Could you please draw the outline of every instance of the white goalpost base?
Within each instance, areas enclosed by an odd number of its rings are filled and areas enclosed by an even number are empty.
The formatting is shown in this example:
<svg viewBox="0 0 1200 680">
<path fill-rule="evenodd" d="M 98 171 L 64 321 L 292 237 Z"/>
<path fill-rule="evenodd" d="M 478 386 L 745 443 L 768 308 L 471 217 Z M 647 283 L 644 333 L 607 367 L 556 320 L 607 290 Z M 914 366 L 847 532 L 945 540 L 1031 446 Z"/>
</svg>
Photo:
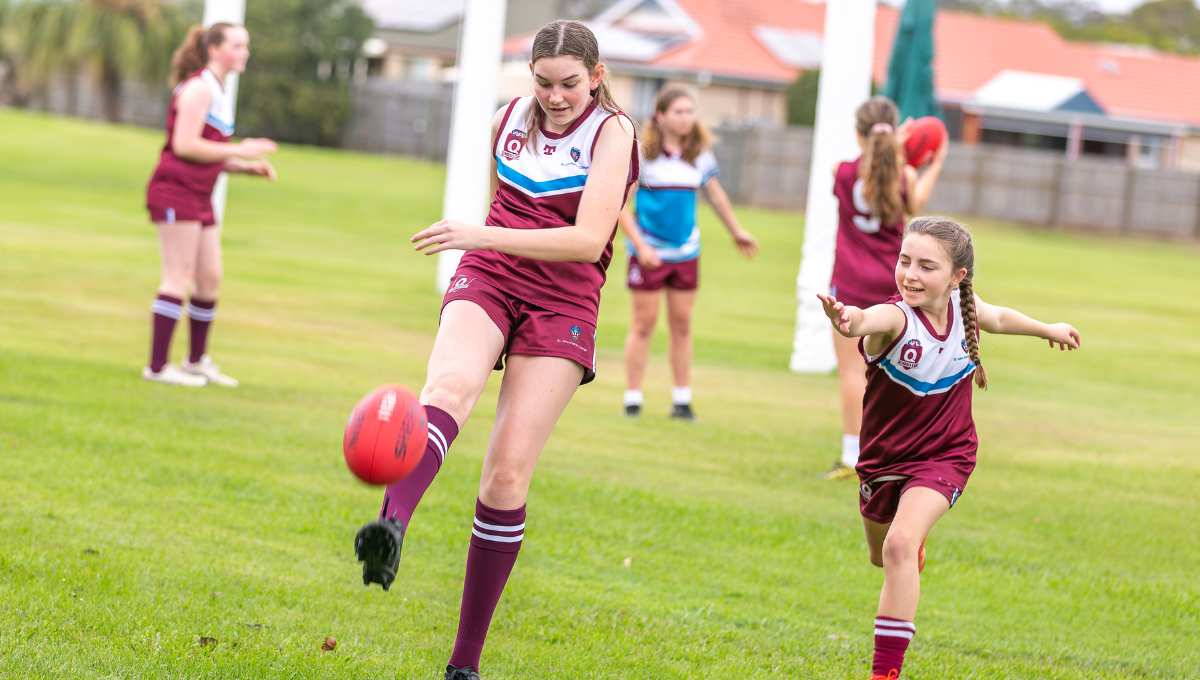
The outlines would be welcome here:
<svg viewBox="0 0 1200 680">
<path fill-rule="evenodd" d="M 226 22 L 240 25 L 245 23 L 245 0 L 205 0 L 202 24 L 207 27 L 218 22 Z M 224 213 L 226 204 L 228 179 L 226 173 L 220 173 L 213 190 L 212 199 L 214 214 L 218 224 L 224 224 Z M 230 95 L 227 99 L 227 110 L 223 112 L 230 123 L 235 122 L 238 81 L 238 74 L 232 73 L 227 75 L 224 86 Z"/>
<path fill-rule="evenodd" d="M 468 0 L 465 7 L 460 38 L 450 137 L 447 159 L 447 170 L 442 217 L 481 225 L 486 215 L 490 184 L 490 164 L 486 161 L 491 143 L 491 121 L 496 105 L 507 0 Z M 461 249 L 439 253 L 436 283 L 439 291 L 444 292 L 463 254 Z"/>
<path fill-rule="evenodd" d="M 876 0 L 830 0 L 825 3 L 825 18 L 821 72 L 814 132 L 814 142 L 805 216 L 805 236 L 801 264 L 797 280 L 797 318 L 790 367 L 792 371 L 806 373 L 828 373 L 836 367 L 831 326 L 816 295 L 828 292 L 832 270 L 837 223 L 837 202 L 832 193 L 833 183 L 832 170 L 836 162 L 859 155 L 853 127 L 853 115 L 858 105 L 870 96 Z"/>
</svg>

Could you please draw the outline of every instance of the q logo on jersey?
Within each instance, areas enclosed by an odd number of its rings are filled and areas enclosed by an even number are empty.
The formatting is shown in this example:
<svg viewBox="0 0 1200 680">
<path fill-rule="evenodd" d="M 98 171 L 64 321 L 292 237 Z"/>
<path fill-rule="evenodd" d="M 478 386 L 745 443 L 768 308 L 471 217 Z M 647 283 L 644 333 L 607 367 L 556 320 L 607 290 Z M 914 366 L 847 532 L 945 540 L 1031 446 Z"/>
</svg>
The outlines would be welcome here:
<svg viewBox="0 0 1200 680">
<path fill-rule="evenodd" d="M 912 339 L 902 346 L 898 362 L 901 367 L 907 370 L 911 370 L 917 366 L 922 356 L 923 348 L 918 339 Z"/>
<path fill-rule="evenodd" d="M 520 154 L 524 146 L 527 135 L 525 131 L 518 129 L 511 129 L 505 140 L 502 152 L 504 158 L 511 161 L 516 159 Z"/>
</svg>

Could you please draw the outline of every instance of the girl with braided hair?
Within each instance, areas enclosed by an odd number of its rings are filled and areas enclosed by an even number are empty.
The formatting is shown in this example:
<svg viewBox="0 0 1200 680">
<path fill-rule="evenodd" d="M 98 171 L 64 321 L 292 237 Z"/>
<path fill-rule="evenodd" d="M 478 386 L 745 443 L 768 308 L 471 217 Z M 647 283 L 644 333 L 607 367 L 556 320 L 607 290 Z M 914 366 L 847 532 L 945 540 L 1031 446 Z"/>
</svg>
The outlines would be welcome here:
<svg viewBox="0 0 1200 680">
<path fill-rule="evenodd" d="M 855 468 L 860 481 L 860 507 L 872 564 L 884 568 L 884 579 L 875 622 L 875 648 L 872 680 L 898 679 L 905 651 L 912 637 L 925 555 L 924 542 L 931 527 L 959 498 L 975 465 L 978 442 L 971 412 L 971 375 L 981 389 L 988 385 L 980 358 L 979 331 L 1038 337 L 1065 351 L 1079 348 L 1080 333 L 1068 323 L 1045 324 L 1012 309 L 984 303 L 973 290 L 974 263 L 973 242 L 966 228 L 944 217 L 920 217 L 907 224 L 893 278 L 900 293 L 884 303 L 865 308 L 848 305 L 829 295 L 818 295 L 836 333 L 847 338 L 858 338 L 858 348 L 868 367 L 863 412 L 861 456 Z"/>
</svg>

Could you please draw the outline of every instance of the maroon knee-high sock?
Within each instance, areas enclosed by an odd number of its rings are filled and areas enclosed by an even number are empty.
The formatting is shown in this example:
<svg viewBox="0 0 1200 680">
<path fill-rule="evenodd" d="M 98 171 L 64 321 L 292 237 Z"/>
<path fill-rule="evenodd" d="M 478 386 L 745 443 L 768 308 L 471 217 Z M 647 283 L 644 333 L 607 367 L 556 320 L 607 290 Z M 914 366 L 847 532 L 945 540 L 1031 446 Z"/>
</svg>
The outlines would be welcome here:
<svg viewBox="0 0 1200 680">
<path fill-rule="evenodd" d="M 407 529 L 410 519 L 417 505 L 439 470 L 450 446 L 458 434 L 458 426 L 455 420 L 445 411 L 435 406 L 425 405 L 425 409 L 428 423 L 428 439 L 424 454 L 417 466 L 408 476 L 389 485 L 386 490 L 380 514 L 380 519 L 392 519 L 400 521 Z"/>
<path fill-rule="evenodd" d="M 187 308 L 190 328 L 190 345 L 189 362 L 198 363 L 206 352 L 207 343 L 210 327 L 215 315 L 216 300 L 208 300 L 192 297 Z"/>
<path fill-rule="evenodd" d="M 525 506 L 512 510 L 499 510 L 490 508 L 478 500 L 468 555 L 458 630 L 454 647 L 449 663 L 453 666 L 479 669 L 479 661 L 491 620 L 521 547 L 525 526 Z"/>
<path fill-rule="evenodd" d="M 875 623 L 875 648 L 873 662 L 873 674 L 887 677 L 895 670 L 894 678 L 898 678 L 901 671 L 906 650 L 915 633 L 915 626 L 912 622 L 884 616 L 877 616 Z"/>
<path fill-rule="evenodd" d="M 149 368 L 156 373 L 162 370 L 168 359 L 170 344 L 176 323 L 182 315 L 181 299 L 170 295 L 159 293 L 152 305 L 152 332 Z"/>
</svg>

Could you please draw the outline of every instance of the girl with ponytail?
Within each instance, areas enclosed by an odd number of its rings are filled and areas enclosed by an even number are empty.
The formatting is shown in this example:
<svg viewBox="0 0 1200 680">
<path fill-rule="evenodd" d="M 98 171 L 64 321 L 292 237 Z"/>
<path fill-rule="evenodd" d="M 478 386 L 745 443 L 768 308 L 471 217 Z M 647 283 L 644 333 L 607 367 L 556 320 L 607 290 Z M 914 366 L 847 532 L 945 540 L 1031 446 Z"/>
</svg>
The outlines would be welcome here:
<svg viewBox="0 0 1200 680">
<path fill-rule="evenodd" d="M 387 488 L 378 516 L 360 529 L 354 541 L 365 584 L 378 583 L 387 590 L 396 578 L 403 541 L 418 503 L 442 466 L 461 427 L 465 425 L 493 369 L 504 371 L 495 419 L 483 463 L 473 521 L 463 523 L 468 545 L 458 630 L 444 676 L 445 680 L 479 680 L 480 659 L 492 618 L 522 546 L 526 525 L 526 503 L 537 459 L 576 389 L 594 379 L 598 308 L 619 213 L 639 174 L 634 125 L 611 98 L 595 35 L 578 21 L 556 21 L 541 28 L 533 40 L 530 96 L 516 98 L 495 113 L 491 133 L 492 203 L 482 225 L 443 219 L 411 237 L 417 251 L 430 255 L 449 249 L 466 250 L 446 292 L 421 396 L 430 430 L 426 451 L 416 470 Z M 554 675 L 549 668 L 537 676 Z"/>
<path fill-rule="evenodd" d="M 839 203 L 836 247 L 830 292 L 848 304 L 864 307 L 884 301 L 895 292 L 891 271 L 899 252 L 902 231 L 907 218 L 922 212 L 940 175 L 949 145 L 944 144 L 921 174 L 906 164 L 903 152 L 907 126 L 898 124 L 898 112 L 893 102 L 884 96 L 876 96 L 861 104 L 855 115 L 856 138 L 862 154 L 857 160 L 839 163 L 834 169 L 834 193 Z M 863 393 L 865 386 L 865 367 L 853 342 L 834 334 L 842 401 L 843 431 L 841 456 L 825 476 L 830 479 L 852 478 L 858 455 Z"/>
<path fill-rule="evenodd" d="M 146 206 L 158 231 L 162 256 L 161 281 L 152 307 L 151 352 L 142 377 L 155 382 L 194 387 L 212 384 L 234 387 L 237 381 L 219 370 L 207 352 L 209 332 L 214 316 L 222 270 L 220 240 L 221 230 L 212 206 L 212 191 L 221 172 L 246 174 L 275 180 L 275 169 L 262 157 L 276 150 L 270 139 L 248 139 L 232 143 L 231 103 L 224 87 L 227 75 L 244 71 L 249 55 L 249 35 L 244 27 L 218 22 L 209 27 L 193 26 L 171 59 L 173 92 L 167 118 L 165 143 L 147 188 Z M 186 308 L 191 336 L 189 357 L 180 368 L 168 363 L 169 349 L 174 329 Z"/>
<path fill-rule="evenodd" d="M 905 232 L 892 280 L 899 293 L 885 303 L 863 308 L 847 304 L 832 295 L 818 295 L 836 333 L 855 342 L 867 365 L 862 431 L 864 445 L 856 469 L 860 484 L 860 503 L 871 563 L 884 569 L 884 581 L 876 615 L 873 680 L 898 678 L 909 641 L 915 634 L 914 622 L 925 558 L 925 539 L 932 526 L 960 497 L 974 468 L 978 443 L 972 415 L 972 382 L 984 389 L 988 382 L 980 357 L 979 332 L 1039 337 L 1063 351 L 1080 347 L 1080 333 L 1068 323 L 1045 324 L 1010 308 L 987 304 L 974 292 L 974 247 L 968 229 L 944 217 L 922 217 L 911 221 Z"/>
</svg>

